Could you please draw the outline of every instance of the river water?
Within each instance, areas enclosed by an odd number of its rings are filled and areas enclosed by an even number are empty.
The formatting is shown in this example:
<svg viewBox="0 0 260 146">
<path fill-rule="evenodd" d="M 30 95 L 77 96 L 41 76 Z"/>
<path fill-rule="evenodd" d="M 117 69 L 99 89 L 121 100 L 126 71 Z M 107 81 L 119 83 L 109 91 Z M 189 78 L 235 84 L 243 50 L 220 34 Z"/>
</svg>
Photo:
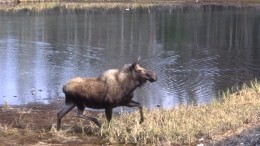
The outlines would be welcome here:
<svg viewBox="0 0 260 146">
<path fill-rule="evenodd" d="M 23 11 L 18 13 L 10 12 L 0 12 L 0 104 L 6 103 L 17 105 L 35 102 L 48 103 L 59 99 L 63 100 L 62 85 L 71 78 L 77 76 L 89 77 L 98 75 L 109 68 L 118 68 L 141 57 L 141 64 L 154 71 L 158 74 L 158 81 L 136 90 L 135 99 L 149 108 L 159 106 L 167 108 L 182 104 L 200 104 L 209 103 L 214 97 L 218 97 L 220 93 L 228 88 L 239 89 L 242 83 L 251 81 L 256 78 L 260 80 L 260 12 L 259 8 L 250 7 L 240 8 L 224 6 L 178 6 L 174 7 L 139 8 L 132 10 L 119 9 L 107 10 L 103 9 L 79 10 L 70 11 L 59 9 L 39 13 Z"/>
</svg>

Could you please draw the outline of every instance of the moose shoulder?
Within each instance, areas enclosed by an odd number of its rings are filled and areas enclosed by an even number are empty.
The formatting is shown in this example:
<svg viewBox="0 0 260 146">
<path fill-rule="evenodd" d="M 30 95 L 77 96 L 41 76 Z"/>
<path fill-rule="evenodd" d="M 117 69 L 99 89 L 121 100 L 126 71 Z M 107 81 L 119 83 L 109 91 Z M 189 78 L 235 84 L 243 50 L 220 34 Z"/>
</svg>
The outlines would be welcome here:
<svg viewBox="0 0 260 146">
<path fill-rule="evenodd" d="M 141 86 L 145 84 L 147 80 L 151 82 L 154 82 L 158 79 L 155 73 L 142 67 L 139 63 L 139 59 L 130 65 L 126 65 L 119 69 L 111 69 L 106 71 L 101 75 L 97 77 L 93 78 L 84 78 L 80 77 L 74 78 L 68 81 L 63 87 L 63 91 L 65 95 L 65 106 L 58 112 L 57 117 L 57 128 L 59 131 L 62 117 L 75 107 L 77 107 L 77 113 L 78 117 L 90 120 L 96 124 L 100 127 L 101 125 L 99 121 L 95 118 L 84 115 L 83 114 L 85 107 L 97 109 L 105 109 L 106 119 L 110 122 L 112 115 L 112 109 L 119 106 L 138 107 L 140 112 L 140 122 L 143 122 L 144 118 L 143 117 L 142 105 L 139 103 L 132 100 L 134 93 L 133 93 L 136 88 Z"/>
</svg>

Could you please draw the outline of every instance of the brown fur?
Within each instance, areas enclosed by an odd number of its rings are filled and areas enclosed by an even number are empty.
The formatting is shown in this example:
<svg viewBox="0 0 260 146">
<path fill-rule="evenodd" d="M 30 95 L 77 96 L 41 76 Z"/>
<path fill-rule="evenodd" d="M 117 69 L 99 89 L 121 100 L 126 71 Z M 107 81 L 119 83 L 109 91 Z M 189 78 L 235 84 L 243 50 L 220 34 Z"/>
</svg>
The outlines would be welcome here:
<svg viewBox="0 0 260 146">
<path fill-rule="evenodd" d="M 112 115 L 112 109 L 119 106 L 138 107 L 140 112 L 141 118 L 140 122 L 143 122 L 143 115 L 142 108 L 141 104 L 132 100 L 134 94 L 133 93 L 136 88 L 142 86 L 148 79 L 151 83 L 157 80 L 156 74 L 151 71 L 147 70 L 139 65 L 139 60 L 130 65 L 126 65 L 119 69 L 111 69 L 106 71 L 98 77 L 94 78 L 87 78 L 77 77 L 70 80 L 63 86 L 63 91 L 65 94 L 65 106 L 61 109 L 57 115 L 57 129 L 59 129 L 62 117 L 68 113 L 72 109 L 77 105 L 78 111 L 78 116 L 95 122 L 98 126 L 102 126 L 97 119 L 92 117 L 84 116 L 83 113 L 85 107 L 97 109 L 105 109 L 105 111 L 108 122 L 110 122 Z"/>
</svg>

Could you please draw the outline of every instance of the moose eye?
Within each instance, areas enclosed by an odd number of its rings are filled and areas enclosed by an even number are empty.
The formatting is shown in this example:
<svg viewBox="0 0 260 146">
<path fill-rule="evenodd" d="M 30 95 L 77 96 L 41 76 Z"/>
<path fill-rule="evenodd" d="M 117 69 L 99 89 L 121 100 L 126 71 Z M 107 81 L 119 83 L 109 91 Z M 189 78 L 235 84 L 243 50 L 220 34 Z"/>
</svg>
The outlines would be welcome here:
<svg viewBox="0 0 260 146">
<path fill-rule="evenodd" d="M 142 70 L 137 70 L 138 73 L 142 73 Z"/>
</svg>

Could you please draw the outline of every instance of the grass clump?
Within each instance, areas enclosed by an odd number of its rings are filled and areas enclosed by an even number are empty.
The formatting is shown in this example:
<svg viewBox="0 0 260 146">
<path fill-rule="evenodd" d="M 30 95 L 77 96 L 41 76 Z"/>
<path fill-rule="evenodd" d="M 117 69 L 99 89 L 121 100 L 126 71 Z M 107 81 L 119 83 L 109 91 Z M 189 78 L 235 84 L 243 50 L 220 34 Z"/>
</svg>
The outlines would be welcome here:
<svg viewBox="0 0 260 146">
<path fill-rule="evenodd" d="M 214 136 L 222 134 L 229 131 L 234 130 L 246 124 L 259 122 L 260 110 L 260 86 L 256 81 L 251 83 L 251 87 L 244 86 L 242 90 L 236 93 L 227 93 L 223 95 L 222 101 L 214 101 L 208 105 L 195 106 L 191 105 L 186 106 L 182 105 L 172 109 L 159 109 L 145 110 L 145 123 L 139 124 L 139 112 L 129 113 L 124 113 L 122 116 L 114 118 L 110 126 L 106 126 L 102 128 L 99 134 L 110 143 L 132 143 L 136 144 L 159 143 L 184 144 L 192 145 L 196 143 L 200 140 L 210 140 L 214 139 Z"/>
</svg>

